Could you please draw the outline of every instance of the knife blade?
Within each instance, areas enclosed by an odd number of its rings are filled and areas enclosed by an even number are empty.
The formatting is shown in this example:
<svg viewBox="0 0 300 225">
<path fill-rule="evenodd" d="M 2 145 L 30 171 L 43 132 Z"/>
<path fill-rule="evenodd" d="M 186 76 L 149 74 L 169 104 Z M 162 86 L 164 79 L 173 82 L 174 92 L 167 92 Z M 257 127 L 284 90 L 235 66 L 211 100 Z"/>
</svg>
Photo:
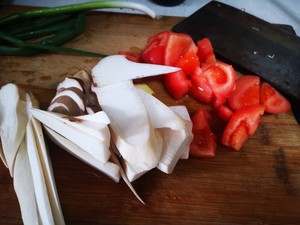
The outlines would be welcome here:
<svg viewBox="0 0 300 225">
<path fill-rule="evenodd" d="M 293 112 L 298 123 L 300 124 L 300 38 L 296 35 L 287 27 L 277 26 L 236 8 L 217 1 L 212 1 L 198 10 L 190 16 L 184 19 L 171 29 L 176 32 L 186 33 L 192 36 L 195 42 L 207 36 L 212 43 L 215 53 L 220 59 L 232 64 L 236 68 L 243 70 L 243 72 L 259 75 L 262 79 L 268 82 L 272 85 L 284 95 L 291 100 L 292 108 Z"/>
</svg>

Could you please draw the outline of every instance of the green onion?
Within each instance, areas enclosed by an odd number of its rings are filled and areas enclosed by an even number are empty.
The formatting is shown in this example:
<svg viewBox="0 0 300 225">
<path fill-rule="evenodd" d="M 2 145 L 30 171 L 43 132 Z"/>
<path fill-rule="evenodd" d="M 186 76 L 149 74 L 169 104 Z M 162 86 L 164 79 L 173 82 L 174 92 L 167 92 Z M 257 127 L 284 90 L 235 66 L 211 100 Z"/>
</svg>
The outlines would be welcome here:
<svg viewBox="0 0 300 225">
<path fill-rule="evenodd" d="M 154 18 L 155 14 L 152 10 L 142 5 L 137 3 L 118 1 L 96 1 L 77 4 L 40 9 L 36 9 L 10 15 L 0 19 L 0 55 L 15 55 L 30 56 L 45 51 L 45 50 L 57 52 L 62 52 L 78 54 L 83 54 L 93 56 L 105 57 L 105 54 L 91 52 L 58 46 L 69 41 L 84 32 L 85 24 L 85 12 L 88 10 L 106 8 L 124 8 L 135 9 L 143 12 Z"/>
</svg>

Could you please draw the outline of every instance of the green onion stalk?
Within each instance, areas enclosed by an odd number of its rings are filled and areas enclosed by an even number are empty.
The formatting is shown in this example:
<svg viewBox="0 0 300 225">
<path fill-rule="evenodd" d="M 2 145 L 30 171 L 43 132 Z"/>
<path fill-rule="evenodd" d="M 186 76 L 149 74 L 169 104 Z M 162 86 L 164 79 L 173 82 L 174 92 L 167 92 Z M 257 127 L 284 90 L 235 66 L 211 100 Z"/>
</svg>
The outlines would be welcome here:
<svg viewBox="0 0 300 225">
<path fill-rule="evenodd" d="M 81 54 L 100 57 L 104 57 L 107 55 L 104 54 L 63 47 L 59 46 L 64 44 L 84 32 L 86 17 L 86 11 L 95 9 L 114 8 L 125 8 L 138 10 L 143 12 L 153 18 L 157 17 L 156 16 L 155 12 L 143 5 L 138 3 L 119 1 L 114 1 L 98 1 L 75 4 L 48 8 L 36 9 L 22 12 L 9 15 L 0 19 L 0 55 L 9 55 L 30 56 L 44 51 L 61 52 L 76 54 Z M 31 39 L 39 39 L 36 41 Z"/>
</svg>

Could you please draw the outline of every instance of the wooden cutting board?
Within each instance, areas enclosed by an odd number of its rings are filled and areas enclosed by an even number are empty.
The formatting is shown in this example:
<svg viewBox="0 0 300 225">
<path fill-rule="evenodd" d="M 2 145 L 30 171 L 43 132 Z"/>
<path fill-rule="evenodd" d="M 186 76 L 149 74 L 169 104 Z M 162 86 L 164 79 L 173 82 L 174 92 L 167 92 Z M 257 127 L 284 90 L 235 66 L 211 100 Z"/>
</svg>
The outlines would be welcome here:
<svg viewBox="0 0 300 225">
<path fill-rule="evenodd" d="M 196 159 L 180 160 L 172 175 L 167 175 L 155 169 L 149 172 L 133 183 L 134 187 L 147 205 L 141 204 L 134 196 L 123 181 L 116 183 L 96 170 L 90 167 L 49 141 L 48 145 L 52 161 L 59 196 L 65 219 L 67 225 L 126 224 L 241 224 L 257 225 L 270 224 L 300 224 L 300 127 L 290 112 L 282 115 L 264 115 L 257 131 L 246 143 L 241 151 L 235 151 L 219 145 L 215 159 Z M 65 46 L 109 54 L 116 54 L 121 50 L 135 50 L 143 48 L 148 37 L 158 32 L 170 29 L 184 18 L 167 17 L 152 19 L 142 15 L 134 15 L 107 13 L 89 14 L 85 33 Z M 99 59 L 90 57 L 49 53 L 31 57 L 14 57 L 0 56 L 0 85 L 13 82 L 32 92 L 40 102 L 41 108 L 45 109 L 54 95 L 57 84 L 65 78 L 82 69 L 89 72 Z M 18 202 L 13 187 L 13 181 L 4 165 L 0 162 L 0 225 L 18 225 L 22 223 Z M 155 96 L 169 105 L 185 104 L 191 114 L 199 107 L 211 108 L 200 104 L 187 97 L 179 101 L 172 100 L 166 92 L 159 80 L 154 78 L 144 80 L 155 92 Z M 0 9 L 0 16 L 29 8 L 6 6 Z M 217 119 L 213 126 L 214 131 L 220 136 L 220 128 L 224 125 Z"/>
</svg>

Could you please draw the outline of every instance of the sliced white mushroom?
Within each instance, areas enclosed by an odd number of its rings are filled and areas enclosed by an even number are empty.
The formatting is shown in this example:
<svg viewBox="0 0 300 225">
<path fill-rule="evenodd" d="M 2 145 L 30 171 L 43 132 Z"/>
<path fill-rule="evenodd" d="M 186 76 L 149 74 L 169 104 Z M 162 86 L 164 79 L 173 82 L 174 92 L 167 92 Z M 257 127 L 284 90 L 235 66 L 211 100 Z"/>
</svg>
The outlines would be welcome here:
<svg viewBox="0 0 300 225">
<path fill-rule="evenodd" d="M 193 139 L 192 126 L 193 126 L 192 123 L 190 115 L 186 107 L 184 106 L 180 106 L 181 105 L 177 106 L 171 106 L 169 107 L 184 119 L 186 125 L 186 129 L 189 131 L 191 140 Z M 187 145 L 180 158 L 183 159 L 188 159 L 189 157 L 189 149 L 190 145 Z"/>
<path fill-rule="evenodd" d="M 169 107 L 163 103 L 153 96 L 141 89 L 137 88 L 138 93 L 142 99 L 145 105 L 149 115 L 152 123 L 155 128 L 159 128 L 161 132 L 163 140 L 163 145 L 162 152 L 157 168 L 166 173 L 172 173 L 176 164 L 183 154 L 186 154 L 186 149 L 189 149 L 189 146 L 192 139 L 191 126 L 189 123 L 190 119 L 187 122 L 181 115 L 188 119 L 189 115 L 185 106 Z M 131 168 L 135 166 L 132 164 Z M 176 110 L 179 112 L 177 114 Z"/>
<path fill-rule="evenodd" d="M 82 124 L 77 120 L 69 120 L 68 117 L 64 118 L 63 115 L 52 112 L 48 112 L 43 110 L 35 109 L 33 108 L 31 111 L 32 115 L 42 123 L 83 149 L 97 159 L 102 162 L 107 162 L 110 157 L 110 151 L 107 145 L 107 135 L 109 134 L 108 127 L 104 130 L 93 129 Z"/>
<path fill-rule="evenodd" d="M 49 159 L 47 153 L 40 124 L 36 122 L 32 122 L 32 119 L 28 113 L 28 109 L 34 105 L 38 108 L 38 101 L 31 95 L 26 95 L 25 91 L 13 84 L 9 84 L 2 87 L 0 100 L 1 108 L 1 138 L 3 154 L 6 159 L 14 158 L 14 162 L 8 164 L 13 179 L 15 191 L 17 195 L 21 211 L 23 222 L 26 225 L 38 225 L 42 224 L 61 225 L 65 224 L 61 210 L 53 176 L 51 164 Z M 15 155 L 13 158 L 11 154 Z"/>
<path fill-rule="evenodd" d="M 120 169 L 118 165 L 109 161 L 103 163 L 75 144 L 46 126 L 44 126 L 45 129 L 48 135 L 54 143 L 58 144 L 61 147 L 76 157 L 108 176 L 113 180 L 118 183 L 120 179 Z"/>
<path fill-rule="evenodd" d="M 59 200 L 58 194 L 56 188 L 50 157 L 48 152 L 46 146 L 43 134 L 41 123 L 31 116 L 30 111 L 32 107 L 38 107 L 38 103 L 32 94 L 27 94 L 27 113 L 29 121 L 27 125 L 26 134 L 27 149 L 29 158 L 30 165 L 33 176 L 34 190 L 35 190 L 36 200 L 40 217 L 42 224 L 48 224 L 63 225 L 65 224 Z"/>
<path fill-rule="evenodd" d="M 14 84 L 7 84 L 0 89 L 0 133 L 2 145 L 3 153 L 1 157 L 4 163 L 9 169 L 11 176 L 13 176 L 14 163 L 19 147 L 23 140 L 25 135 L 27 122 L 26 103 L 25 94 L 24 90 L 20 89 Z"/>
<path fill-rule="evenodd" d="M 124 169 L 129 180 L 132 181 L 138 178 L 146 172 L 156 167 L 160 158 L 162 147 L 162 140 L 160 132 L 155 130 L 143 101 L 133 84 L 132 79 L 158 75 L 173 72 L 180 70 L 179 68 L 151 64 L 135 63 L 127 60 L 125 56 L 116 55 L 103 58 L 92 70 L 92 75 L 94 86 L 92 89 L 96 94 L 101 107 L 107 114 L 111 121 L 110 125 L 112 134 L 112 138 L 119 152 L 122 156 Z"/>
<path fill-rule="evenodd" d="M 41 223 L 37 205 L 33 182 L 33 179 L 28 156 L 26 142 L 24 138 L 19 147 L 19 150 L 16 159 L 15 166 L 13 174 L 14 179 L 13 180 L 14 188 L 19 202 L 22 218 L 24 225 L 40 225 Z"/>
<path fill-rule="evenodd" d="M 74 116 L 78 115 L 82 115 L 86 113 L 85 109 L 87 105 L 87 101 L 84 93 L 84 89 L 81 84 L 80 81 L 74 78 L 69 78 L 67 77 L 58 85 L 56 94 L 52 100 L 47 110 L 50 111 Z"/>
<path fill-rule="evenodd" d="M 98 62 L 96 66 L 92 68 L 92 78 L 94 83 L 97 87 L 106 86 L 104 85 L 114 84 L 123 81 L 133 80 L 134 79 L 147 77 L 157 75 L 175 72 L 180 70 L 180 68 L 172 67 L 168 66 L 158 65 L 143 63 L 138 63 L 127 60 L 124 55 L 113 55 L 104 58 Z"/>
<path fill-rule="evenodd" d="M 158 139 L 153 127 L 150 122 L 149 117 L 144 105 L 136 91 L 132 81 L 125 81 L 93 89 L 97 96 L 102 109 L 107 114 L 111 121 L 110 125 L 112 134 L 112 138 L 118 150 L 124 159 L 130 163 L 132 163 L 144 171 L 148 171 L 156 166 L 160 157 L 161 147 L 156 146 L 162 146 L 162 142 Z M 134 178 L 127 174 L 130 181 Z"/>
</svg>

